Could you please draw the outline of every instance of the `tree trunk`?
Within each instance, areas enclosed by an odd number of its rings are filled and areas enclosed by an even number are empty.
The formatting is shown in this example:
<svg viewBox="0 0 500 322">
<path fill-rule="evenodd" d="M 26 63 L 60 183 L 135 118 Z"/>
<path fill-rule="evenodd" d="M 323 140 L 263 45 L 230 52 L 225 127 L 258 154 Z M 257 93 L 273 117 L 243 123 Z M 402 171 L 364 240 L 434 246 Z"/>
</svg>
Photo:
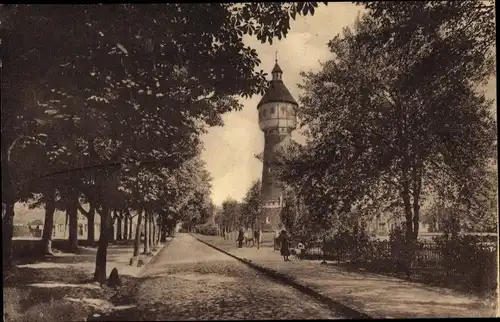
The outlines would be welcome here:
<svg viewBox="0 0 500 322">
<path fill-rule="evenodd" d="M 117 217 L 117 232 L 116 239 L 119 241 L 123 240 L 122 239 L 122 225 L 123 221 L 122 219 L 122 215 L 119 215 L 119 217 Z"/>
<path fill-rule="evenodd" d="M 357 244 L 358 230 L 359 228 L 357 220 L 356 221 L 353 225 L 353 229 L 351 243 L 352 241 L 351 248 L 351 253 L 353 258 L 350 260 L 354 260 L 352 261 L 357 262 L 357 250 L 358 246 Z"/>
<path fill-rule="evenodd" d="M 162 225 L 161 228 L 161 242 L 166 242 L 167 232 L 167 227 L 164 225 Z"/>
<path fill-rule="evenodd" d="M 403 190 L 402 197 L 404 205 L 405 217 L 405 250 L 404 267 L 408 278 L 411 274 L 411 268 L 413 260 L 414 255 L 413 251 L 414 247 L 415 237 L 413 229 L 413 217 L 408 185 L 406 179 L 404 179 L 403 186 Z"/>
<path fill-rule="evenodd" d="M 134 251 L 133 256 L 135 257 L 139 255 L 140 243 L 141 227 L 142 215 L 142 211 L 141 211 L 136 215 L 138 216 L 136 228 L 135 238 L 134 247 Z"/>
<path fill-rule="evenodd" d="M 149 245 L 148 236 L 149 238 L 149 213 L 147 210 L 145 213 L 144 233 L 144 240 L 143 244 L 144 246 L 143 250 L 143 254 L 147 254 L 150 252 Z"/>
<path fill-rule="evenodd" d="M 101 220 L 99 234 L 100 235 L 98 243 L 100 242 L 101 236 L 102 236 L 106 233 L 104 233 L 105 226 L 103 224 L 103 219 L 101 216 Z"/>
<path fill-rule="evenodd" d="M 51 189 L 46 196 L 44 225 L 42 239 L 42 250 L 45 255 L 51 255 L 53 254 L 51 246 L 52 244 L 52 238 L 54 222 L 55 204 L 55 189 L 51 187 Z"/>
<path fill-rule="evenodd" d="M 91 203 L 90 202 L 90 207 L 87 216 L 88 229 L 87 234 L 87 242 L 89 246 L 93 246 L 95 243 L 95 206 Z"/>
<path fill-rule="evenodd" d="M 153 252 L 152 251 L 154 240 L 153 231 L 154 227 L 153 220 L 153 213 L 150 213 L 149 216 L 149 241 L 148 239 L 149 244 L 149 248 L 150 252 L 149 253 Z"/>
<path fill-rule="evenodd" d="M 161 224 L 159 221 L 157 224 L 157 231 L 158 229 L 157 236 L 158 234 L 157 240 L 157 244 L 160 244 L 161 242 L 161 230 L 162 232 Z"/>
<path fill-rule="evenodd" d="M 160 244 L 161 240 L 161 230 L 162 232 L 161 225 L 161 224 L 158 220 L 157 225 L 157 244 Z"/>
<path fill-rule="evenodd" d="M 420 200 L 420 195 L 422 183 L 421 174 L 424 169 L 418 169 L 414 166 L 413 173 L 413 232 L 414 236 L 413 236 L 415 243 L 418 239 L 419 228 Z"/>
<path fill-rule="evenodd" d="M 153 216 L 152 224 L 153 228 L 152 237 L 152 247 L 154 248 L 156 246 L 157 242 L 157 234 L 156 223 L 154 218 Z"/>
<path fill-rule="evenodd" d="M 70 197 L 67 203 L 66 208 L 66 212 L 69 219 L 69 242 L 70 252 L 78 252 L 78 202 L 77 195 L 73 192 Z"/>
<path fill-rule="evenodd" d="M 2 138 L 2 151 L 1 155 L 2 167 L 2 203 L 5 204 L 5 214 L 2 219 L 2 255 L 4 272 L 13 266 L 13 256 L 12 241 L 14 230 L 14 225 L 13 221 L 15 214 L 14 208 L 16 200 L 16 190 L 15 182 L 11 175 L 10 152 L 16 141 L 8 142 L 6 134 Z"/>
<path fill-rule="evenodd" d="M 110 233 L 109 240 L 110 242 L 114 242 L 115 240 L 115 223 L 116 217 L 114 217 L 114 219 L 112 215 L 111 216 L 111 220 Z M 115 215 L 116 216 L 116 212 Z M 110 212 L 111 214 L 111 211 Z"/>
<path fill-rule="evenodd" d="M 4 270 L 13 267 L 12 246 L 13 231 L 14 229 L 13 220 L 15 215 L 14 208 L 15 202 L 5 202 L 6 207 L 4 216 L 2 219 L 2 232 L 3 264 Z"/>
<path fill-rule="evenodd" d="M 131 216 L 129 219 L 129 239 L 133 239 L 133 219 Z"/>
<path fill-rule="evenodd" d="M 155 228 L 154 215 L 155 214 L 151 213 L 150 224 L 150 246 L 151 252 L 153 248 L 155 243 Z"/>
<path fill-rule="evenodd" d="M 148 240 L 149 248 L 149 254 L 153 253 L 152 252 L 153 242 L 153 213 L 150 213 L 149 216 L 149 236 Z"/>
<path fill-rule="evenodd" d="M 95 206 L 94 202 L 90 202 L 89 205 L 90 206 L 88 211 L 85 211 L 82 206 L 78 202 L 78 210 L 86 217 L 87 221 L 87 245 L 90 246 L 94 246 L 95 244 Z"/>
<path fill-rule="evenodd" d="M 128 232 L 129 230 L 129 220 L 128 215 L 125 215 L 124 220 L 123 238 L 124 240 L 128 240 L 129 238 Z"/>
<path fill-rule="evenodd" d="M 160 244 L 162 239 L 162 227 L 160 223 L 158 223 L 157 226 L 157 231 L 158 229 L 157 236 L 158 234 L 157 239 L 157 244 Z"/>
<path fill-rule="evenodd" d="M 102 204 L 101 223 L 101 235 L 99 239 L 99 244 L 96 257 L 96 265 L 94 275 L 94 280 L 102 284 L 106 282 L 107 276 L 106 268 L 107 260 L 107 251 L 109 243 L 112 223 L 111 213 L 108 205 Z"/>
</svg>

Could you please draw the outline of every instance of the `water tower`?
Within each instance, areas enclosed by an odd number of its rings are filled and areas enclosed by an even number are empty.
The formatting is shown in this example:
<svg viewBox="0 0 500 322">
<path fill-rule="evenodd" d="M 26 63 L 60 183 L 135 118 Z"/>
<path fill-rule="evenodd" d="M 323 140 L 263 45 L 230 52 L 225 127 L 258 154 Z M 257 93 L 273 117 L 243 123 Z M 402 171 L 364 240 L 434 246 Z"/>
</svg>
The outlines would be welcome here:
<svg viewBox="0 0 500 322">
<path fill-rule="evenodd" d="M 282 80 L 283 71 L 279 66 L 277 60 L 272 71 L 272 79 L 269 83 L 267 91 L 257 106 L 259 115 L 259 123 L 260 129 L 264 132 L 265 144 L 263 155 L 262 189 L 263 209 L 260 224 L 263 231 L 277 230 L 280 225 L 280 213 L 283 203 L 283 188 L 275 178 L 276 168 L 275 158 L 277 153 L 288 146 L 291 142 L 291 133 L 297 127 L 296 111 L 298 104 L 285 86 Z"/>
</svg>

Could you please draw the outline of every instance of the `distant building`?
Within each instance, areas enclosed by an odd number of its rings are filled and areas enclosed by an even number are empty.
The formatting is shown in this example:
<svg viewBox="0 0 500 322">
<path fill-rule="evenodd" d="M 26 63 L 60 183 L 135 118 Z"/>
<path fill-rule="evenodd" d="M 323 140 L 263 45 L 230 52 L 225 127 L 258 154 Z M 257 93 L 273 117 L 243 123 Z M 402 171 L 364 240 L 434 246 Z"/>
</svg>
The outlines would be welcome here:
<svg viewBox="0 0 500 322">
<path fill-rule="evenodd" d="M 39 238 L 42 234 L 44 225 L 45 215 L 44 209 L 40 208 L 32 209 L 28 209 L 24 205 L 19 205 L 17 210 L 22 214 L 14 216 L 14 226 L 16 226 L 14 237 L 34 237 Z M 65 212 L 63 211 L 56 210 L 54 214 L 54 221 L 52 233 L 52 239 L 67 239 L 69 236 L 69 223 Z M 88 234 L 88 230 L 93 228 L 88 226 L 88 221 L 86 217 L 78 212 L 77 231 L 78 239 L 86 239 Z M 100 216 L 96 213 L 94 223 L 94 234 L 96 242 L 99 239 L 101 226 Z M 135 217 L 132 224 L 132 229 L 134 235 L 135 233 L 137 217 Z M 115 239 L 117 235 L 117 223 L 115 220 L 114 227 Z M 124 228 L 122 227 L 122 233 Z"/>
<path fill-rule="evenodd" d="M 62 239 L 68 238 L 69 234 L 69 224 L 66 220 L 66 215 L 62 216 L 58 216 L 54 221 L 53 232 L 53 238 L 57 239 L 61 238 Z M 79 239 L 87 239 L 88 230 L 93 228 L 88 226 L 88 221 L 86 217 L 79 213 L 78 215 L 77 228 L 77 234 Z M 96 240 L 100 237 L 100 216 L 96 214 L 95 218 L 94 227 L 93 227 Z"/>
<path fill-rule="evenodd" d="M 395 215 L 391 213 L 383 213 L 373 218 L 367 223 L 367 227 L 368 233 L 374 236 L 383 236 L 381 237 L 389 236 L 391 231 L 395 229 L 397 226 L 401 226 L 405 221 L 402 217 Z M 426 233 L 430 232 L 429 225 L 425 222 L 422 219 L 419 223 L 419 233 Z"/>
<path fill-rule="evenodd" d="M 69 222 L 67 222 L 66 213 L 61 211 L 56 211 L 54 215 L 54 222 L 52 231 L 52 235 L 53 239 L 64 239 L 68 238 L 69 234 Z M 16 224 L 22 226 L 27 226 L 29 230 L 30 237 L 41 237 L 43 231 L 44 225 L 44 220 L 36 219 L 31 221 L 24 225 L 22 224 Z M 86 239 L 89 227 L 88 222 L 86 217 L 79 213 L 78 216 L 77 227 L 77 231 L 78 239 Z M 96 214 L 93 230 L 94 228 L 95 238 L 96 240 L 100 237 L 100 216 Z M 15 236 L 18 237 L 29 237 L 27 236 Z"/>
</svg>

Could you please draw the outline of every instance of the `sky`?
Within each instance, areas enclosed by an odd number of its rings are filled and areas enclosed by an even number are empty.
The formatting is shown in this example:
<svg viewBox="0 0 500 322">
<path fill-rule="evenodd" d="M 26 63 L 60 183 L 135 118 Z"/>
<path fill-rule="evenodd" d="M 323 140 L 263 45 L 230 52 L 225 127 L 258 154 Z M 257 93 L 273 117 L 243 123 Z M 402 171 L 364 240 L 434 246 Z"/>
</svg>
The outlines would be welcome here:
<svg viewBox="0 0 500 322">
<path fill-rule="evenodd" d="M 243 109 L 237 112 L 232 112 L 224 115 L 224 127 L 211 128 L 203 138 L 205 150 L 202 155 L 213 178 L 212 186 L 212 199 L 215 204 L 219 205 L 228 197 L 238 200 L 242 200 L 253 181 L 261 177 L 262 163 L 254 157 L 264 149 L 264 136 L 259 128 L 257 106 L 262 96 L 255 96 L 250 99 L 242 99 Z M 297 15 L 297 20 L 291 23 L 291 29 L 286 38 L 280 41 L 276 39 L 272 46 L 268 44 L 262 44 L 256 39 L 248 36 L 244 39 L 245 44 L 257 50 L 261 63 L 259 67 L 269 74 L 274 65 L 276 50 L 278 57 L 278 62 L 283 71 L 283 81 L 293 96 L 298 101 L 300 92 L 296 84 L 301 83 L 300 71 L 318 70 L 320 66 L 319 62 L 328 60 L 331 56 L 326 44 L 338 34 L 342 32 L 342 28 L 353 24 L 361 8 L 350 3 L 329 3 L 328 6 L 320 5 L 313 16 L 302 17 Z M 295 130 L 292 134 L 293 140 L 302 141 L 299 130 Z"/>
<path fill-rule="evenodd" d="M 253 182 L 261 177 L 262 163 L 254 157 L 264 149 L 264 137 L 259 128 L 257 106 L 262 96 L 255 96 L 250 99 L 242 99 L 243 107 L 242 111 L 232 112 L 224 115 L 224 127 L 211 128 L 203 138 L 205 150 L 202 155 L 213 178 L 212 187 L 212 200 L 218 206 L 228 197 L 241 201 Z M 258 67 L 269 74 L 273 68 L 276 51 L 278 56 L 278 62 L 283 71 L 283 81 L 295 99 L 299 101 L 300 92 L 297 85 L 301 80 L 300 71 L 317 71 L 320 66 L 320 61 L 325 61 L 331 58 L 327 45 L 328 41 L 332 39 L 338 34 L 342 32 L 342 28 L 353 24 L 357 16 L 363 9 L 350 3 L 335 3 L 329 2 L 327 6 L 321 5 L 316 11 L 314 16 L 303 17 L 299 16 L 291 24 L 291 29 L 286 38 L 279 41 L 275 39 L 272 46 L 268 44 L 262 44 L 256 39 L 248 36 L 244 39 L 246 44 L 257 50 L 262 64 Z M 486 89 L 489 98 L 496 98 L 496 78 L 492 78 Z M 298 129 L 292 133 L 292 138 L 299 142 L 303 141 Z M 496 113 L 496 103 L 492 110 Z"/>
</svg>

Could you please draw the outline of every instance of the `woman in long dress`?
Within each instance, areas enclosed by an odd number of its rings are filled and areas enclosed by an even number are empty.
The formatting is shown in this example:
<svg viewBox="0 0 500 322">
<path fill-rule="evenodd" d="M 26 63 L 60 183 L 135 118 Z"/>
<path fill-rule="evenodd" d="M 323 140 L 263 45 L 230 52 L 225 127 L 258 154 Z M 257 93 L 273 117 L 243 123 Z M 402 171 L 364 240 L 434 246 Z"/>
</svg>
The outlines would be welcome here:
<svg viewBox="0 0 500 322">
<path fill-rule="evenodd" d="M 281 231 L 277 230 L 276 229 L 274 236 L 274 244 L 273 251 L 279 250 L 281 249 L 280 242 L 281 235 Z"/>
<path fill-rule="evenodd" d="M 281 242 L 280 252 L 284 259 L 284 261 L 290 261 L 288 257 L 290 256 L 290 243 L 289 238 L 285 230 L 283 230 L 280 235 L 280 244 Z"/>
</svg>

